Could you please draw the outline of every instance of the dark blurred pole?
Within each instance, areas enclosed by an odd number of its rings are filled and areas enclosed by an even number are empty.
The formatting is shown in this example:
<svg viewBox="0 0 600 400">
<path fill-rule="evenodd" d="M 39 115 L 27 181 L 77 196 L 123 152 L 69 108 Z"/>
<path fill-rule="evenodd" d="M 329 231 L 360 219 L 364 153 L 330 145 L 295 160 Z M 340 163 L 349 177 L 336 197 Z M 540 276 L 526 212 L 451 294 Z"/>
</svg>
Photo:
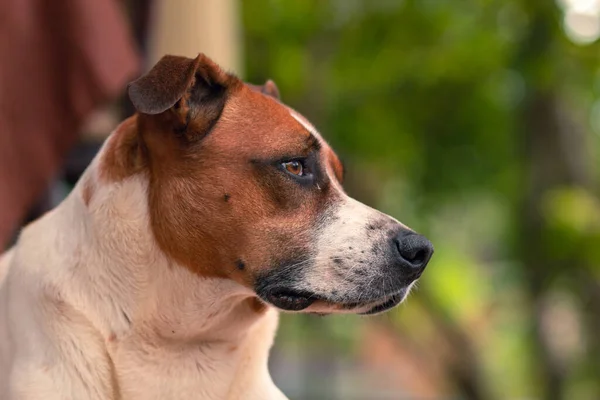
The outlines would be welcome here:
<svg viewBox="0 0 600 400">
<path fill-rule="evenodd" d="M 539 88 L 537 82 L 537 69 L 541 60 L 547 57 L 552 40 L 556 15 L 545 7 L 532 7 L 529 14 L 532 19 L 527 39 L 523 44 L 516 63 L 516 69 L 522 73 L 526 87 L 525 103 L 522 116 L 521 128 L 517 133 L 523 136 L 518 143 L 522 143 L 521 162 L 524 168 L 522 202 L 516 219 L 522 221 L 516 225 L 521 229 L 517 238 L 518 256 L 525 269 L 529 303 L 525 305 L 529 310 L 530 320 L 531 343 L 540 373 L 540 381 L 544 399 L 555 400 L 562 398 L 564 383 L 564 373 L 553 356 L 543 334 L 541 301 L 547 290 L 546 284 L 554 269 L 553 260 L 547 256 L 541 238 L 544 228 L 541 215 L 542 197 L 546 191 L 552 188 L 560 176 L 552 177 L 546 161 L 546 157 L 555 156 L 559 129 L 555 116 L 552 88 Z"/>
<path fill-rule="evenodd" d="M 540 382 L 544 399 L 557 400 L 565 398 L 565 382 L 568 372 L 549 344 L 543 330 L 543 301 L 549 290 L 549 284 L 562 276 L 573 277 L 585 272 L 587 260 L 581 254 L 573 254 L 569 260 L 558 260 L 549 253 L 543 234 L 549 229 L 542 213 L 544 198 L 550 191 L 567 187 L 577 187 L 590 188 L 591 184 L 585 130 L 575 125 L 560 103 L 560 90 L 561 78 L 559 69 L 552 60 L 553 45 L 562 39 L 560 12 L 554 2 L 533 1 L 529 3 L 530 27 L 528 37 L 523 43 L 514 66 L 523 76 L 527 87 L 519 131 L 521 147 L 521 163 L 525 172 L 522 184 L 523 190 L 520 207 L 516 214 L 518 228 L 517 255 L 524 265 L 529 303 L 523 305 L 529 308 L 533 349 L 539 364 Z M 597 283 L 593 277 L 588 276 L 577 283 L 588 294 L 598 292 Z M 597 311 L 589 333 L 592 342 L 598 341 L 599 324 Z M 552 70 L 552 79 L 541 80 L 539 70 L 543 68 Z M 593 309 L 600 310 L 600 303 L 596 294 Z M 597 348 L 592 356 L 600 360 Z"/>
</svg>

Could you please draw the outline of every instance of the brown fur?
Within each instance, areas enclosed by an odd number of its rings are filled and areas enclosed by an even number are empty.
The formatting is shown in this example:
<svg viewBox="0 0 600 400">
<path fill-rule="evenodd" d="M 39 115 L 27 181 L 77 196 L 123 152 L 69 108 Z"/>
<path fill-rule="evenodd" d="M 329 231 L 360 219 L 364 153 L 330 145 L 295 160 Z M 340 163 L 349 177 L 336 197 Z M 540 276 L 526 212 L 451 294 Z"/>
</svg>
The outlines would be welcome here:
<svg viewBox="0 0 600 400">
<path fill-rule="evenodd" d="M 101 181 L 112 182 L 120 181 L 134 174 L 139 173 L 145 170 L 145 164 L 142 157 L 137 125 L 137 114 L 123 121 L 110 138 L 99 169 L 99 178 Z"/>
<path fill-rule="evenodd" d="M 337 156 L 330 147 L 327 150 L 327 157 L 331 166 L 332 169 L 337 179 L 340 183 L 343 183 L 344 179 L 344 168 L 341 162 Z"/>
<path fill-rule="evenodd" d="M 280 155 L 302 153 L 309 133 L 280 106 L 270 99 L 242 87 L 237 93 L 233 94 L 220 120 L 202 143 L 182 146 L 177 137 L 161 138 L 157 146 L 149 145 L 150 185 L 150 204 L 154 233 L 163 250 L 183 264 L 204 275 L 229 277 L 250 286 L 253 282 L 253 272 L 276 263 L 268 255 L 309 246 L 307 234 L 316 214 L 315 204 L 291 185 L 284 187 L 285 183 L 274 179 L 258 180 L 253 160 L 266 160 Z M 237 266 L 237 260 L 242 260 L 247 268 L 240 270 Z M 222 200 L 225 194 L 229 195 L 227 203 Z M 144 135 L 148 137 L 149 126 Z M 302 199 L 304 204 L 296 204 Z M 154 150 L 160 144 L 160 150 Z"/>
<path fill-rule="evenodd" d="M 280 100 L 280 95 L 279 90 L 275 82 L 269 79 L 265 84 L 261 86 L 259 85 L 247 84 L 247 86 L 251 88 L 253 90 L 264 94 L 272 97 L 278 100 Z"/>
<path fill-rule="evenodd" d="M 273 98 L 279 95 L 276 86 L 271 80 L 262 87 L 245 85 L 234 76 L 223 73 L 213 62 L 201 55 L 194 60 L 166 57 L 148 74 L 130 85 L 130 95 L 140 113 L 124 122 L 111 140 L 100 169 L 103 179 L 117 181 L 136 173 L 149 174 L 149 202 L 152 230 L 161 249 L 180 264 L 201 275 L 228 278 L 251 287 L 257 274 L 261 271 L 293 258 L 311 246 L 310 227 L 314 226 L 318 214 L 327 203 L 328 191 L 309 192 L 288 181 L 286 177 L 261 163 L 280 157 L 304 155 L 309 149 L 310 133 L 290 115 L 287 108 Z M 341 176 L 339 161 L 328 147 L 320 156 Z M 264 311 L 264 304 L 255 299 L 250 308 L 258 312 Z M 199 89 L 208 102 L 194 102 L 194 92 Z M 160 98 L 161 91 L 168 92 L 164 99 Z"/>
</svg>

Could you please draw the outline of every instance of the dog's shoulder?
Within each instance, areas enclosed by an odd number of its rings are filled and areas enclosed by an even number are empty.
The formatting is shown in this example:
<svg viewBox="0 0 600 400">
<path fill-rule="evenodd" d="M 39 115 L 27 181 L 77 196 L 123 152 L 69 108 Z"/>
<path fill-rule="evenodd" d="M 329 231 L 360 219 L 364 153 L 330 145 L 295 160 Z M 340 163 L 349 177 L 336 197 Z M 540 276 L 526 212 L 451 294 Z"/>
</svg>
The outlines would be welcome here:
<svg viewBox="0 0 600 400">
<path fill-rule="evenodd" d="M 0 338 L 4 345 L 0 348 L 0 399 L 10 395 L 1 391 L 6 389 L 24 399 L 32 398 L 40 393 L 47 393 L 51 400 L 54 393 L 58 396 L 66 390 L 70 393 L 77 394 L 77 398 L 113 399 L 113 376 L 104 342 L 93 325 L 64 295 L 69 281 L 67 263 L 76 264 L 76 243 L 72 242 L 78 233 L 71 230 L 64 234 L 65 230 L 60 228 L 69 218 L 58 208 L 24 228 L 16 244 L 0 261 L 0 272 L 3 282 L 0 288 Z M 10 385 L 1 381 L 10 376 Z"/>
<path fill-rule="evenodd" d="M 0 256 L 0 287 L 2 287 L 4 281 L 8 273 L 10 266 L 12 258 L 13 250 L 11 249 L 5 253 L 1 255 Z"/>
</svg>

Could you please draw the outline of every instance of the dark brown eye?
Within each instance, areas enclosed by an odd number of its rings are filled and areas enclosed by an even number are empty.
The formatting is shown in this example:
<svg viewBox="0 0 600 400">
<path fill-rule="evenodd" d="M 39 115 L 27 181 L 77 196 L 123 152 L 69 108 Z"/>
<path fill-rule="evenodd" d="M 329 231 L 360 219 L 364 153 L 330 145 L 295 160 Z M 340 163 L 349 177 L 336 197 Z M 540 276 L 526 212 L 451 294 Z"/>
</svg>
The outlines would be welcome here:
<svg viewBox="0 0 600 400">
<path fill-rule="evenodd" d="M 304 174 L 304 169 L 302 163 L 298 161 L 288 161 L 290 162 L 285 162 L 282 164 L 288 172 L 294 175 L 299 176 L 303 176 Z"/>
</svg>

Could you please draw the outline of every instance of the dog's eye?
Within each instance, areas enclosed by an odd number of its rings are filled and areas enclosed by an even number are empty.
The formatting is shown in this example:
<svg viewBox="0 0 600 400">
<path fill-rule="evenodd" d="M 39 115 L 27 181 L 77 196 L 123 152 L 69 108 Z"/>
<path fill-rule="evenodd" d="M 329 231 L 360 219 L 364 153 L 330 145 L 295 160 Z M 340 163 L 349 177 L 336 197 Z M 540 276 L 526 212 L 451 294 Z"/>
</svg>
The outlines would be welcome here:
<svg viewBox="0 0 600 400">
<path fill-rule="evenodd" d="M 290 161 L 282 163 L 283 167 L 287 170 L 286 171 L 294 175 L 299 176 L 304 176 L 305 172 L 304 171 L 304 167 L 302 163 L 300 161 L 294 160 L 295 161 Z"/>
</svg>

